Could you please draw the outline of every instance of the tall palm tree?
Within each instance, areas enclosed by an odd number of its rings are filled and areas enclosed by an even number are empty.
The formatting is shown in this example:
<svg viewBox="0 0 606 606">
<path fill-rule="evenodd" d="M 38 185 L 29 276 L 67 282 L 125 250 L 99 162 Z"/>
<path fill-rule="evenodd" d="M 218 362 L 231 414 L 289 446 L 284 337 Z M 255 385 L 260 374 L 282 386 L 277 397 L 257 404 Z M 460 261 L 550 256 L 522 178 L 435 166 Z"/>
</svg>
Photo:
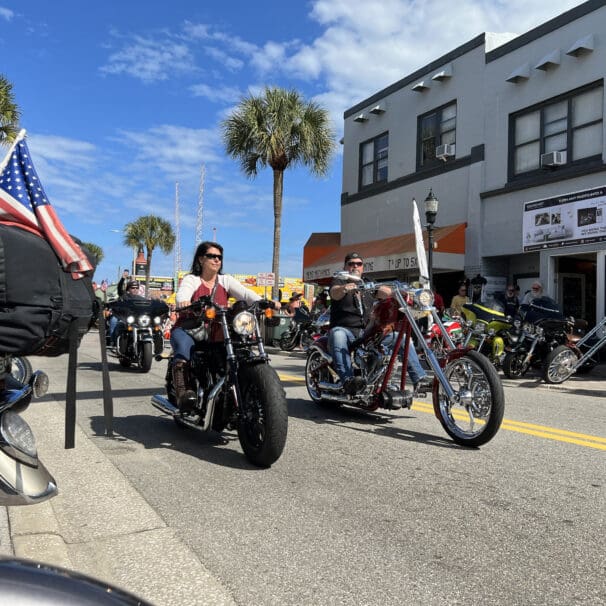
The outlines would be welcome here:
<svg viewBox="0 0 606 606">
<path fill-rule="evenodd" d="M 248 177 L 255 178 L 259 169 L 268 166 L 273 170 L 274 233 L 272 270 L 276 279 L 272 294 L 275 299 L 278 295 L 281 225 L 284 170 L 299 165 L 307 166 L 312 173 L 321 176 L 326 174 L 335 145 L 334 132 L 329 122 L 328 112 L 314 102 L 304 100 L 298 91 L 267 86 L 259 97 L 251 95 L 242 99 L 230 117 L 221 123 L 223 139 L 228 155 L 240 161 L 241 168 Z"/>
<path fill-rule="evenodd" d="M 19 119 L 20 113 L 13 96 L 12 85 L 4 76 L 0 75 L 0 144 L 9 145 L 13 142 L 19 131 Z"/>
<path fill-rule="evenodd" d="M 102 248 L 98 245 L 94 243 L 88 242 L 82 242 L 81 246 L 85 248 L 88 253 L 93 257 L 94 261 L 94 265 L 97 266 L 100 264 L 104 257 L 104 252 Z"/>
<path fill-rule="evenodd" d="M 173 249 L 176 238 L 171 225 L 169 222 L 155 215 L 148 215 L 140 217 L 134 221 L 127 224 L 124 229 L 124 244 L 129 247 L 134 248 L 145 247 L 147 252 L 146 279 L 145 295 L 148 296 L 148 289 L 152 259 L 154 249 L 158 247 L 166 254 L 170 253 Z"/>
</svg>

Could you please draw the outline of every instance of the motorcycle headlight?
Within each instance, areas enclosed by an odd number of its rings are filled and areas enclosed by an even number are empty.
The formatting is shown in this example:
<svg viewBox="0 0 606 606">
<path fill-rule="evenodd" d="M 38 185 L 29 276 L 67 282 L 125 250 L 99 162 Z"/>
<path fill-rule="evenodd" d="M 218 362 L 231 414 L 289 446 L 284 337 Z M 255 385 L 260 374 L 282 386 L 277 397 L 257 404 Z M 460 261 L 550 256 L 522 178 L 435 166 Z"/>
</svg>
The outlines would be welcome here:
<svg viewBox="0 0 606 606">
<path fill-rule="evenodd" d="M 160 316 L 155 316 L 153 319 L 153 323 L 156 325 L 160 325 L 162 321 L 162 320 Z"/>
<path fill-rule="evenodd" d="M 484 323 L 480 322 L 476 322 L 474 325 L 474 331 L 478 332 L 479 333 L 484 333 L 486 328 Z"/>
<path fill-rule="evenodd" d="M 135 319 L 134 315 L 130 315 L 126 318 L 127 324 L 134 324 L 135 320 Z"/>
<path fill-rule="evenodd" d="M 431 290 L 425 289 L 417 289 L 414 293 L 413 298 L 416 305 L 422 308 L 427 308 L 432 306 L 434 301 L 434 296 Z"/>
<path fill-rule="evenodd" d="M 151 322 L 151 319 L 149 315 L 143 315 L 139 316 L 138 321 L 139 326 L 143 327 L 144 328 L 149 326 Z"/>
<path fill-rule="evenodd" d="M 234 318 L 232 323 L 234 331 L 238 334 L 248 336 L 252 335 L 255 329 L 256 324 L 256 320 L 254 315 L 249 312 L 245 311 L 237 314 Z"/>
<path fill-rule="evenodd" d="M 2 439 L 13 451 L 21 461 L 30 462 L 28 459 L 35 459 L 37 456 L 37 452 L 34 435 L 29 426 L 16 412 L 9 410 L 2 415 L 0 427 L 0 432 Z M 18 457 L 17 453 L 21 453 L 26 458 Z"/>
</svg>

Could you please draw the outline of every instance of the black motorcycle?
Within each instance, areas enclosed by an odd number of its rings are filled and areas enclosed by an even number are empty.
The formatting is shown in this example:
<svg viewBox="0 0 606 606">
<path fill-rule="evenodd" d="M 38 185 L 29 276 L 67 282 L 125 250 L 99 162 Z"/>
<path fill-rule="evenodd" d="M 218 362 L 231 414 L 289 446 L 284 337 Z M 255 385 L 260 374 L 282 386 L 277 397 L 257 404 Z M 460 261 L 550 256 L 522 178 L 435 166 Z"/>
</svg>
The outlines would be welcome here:
<svg viewBox="0 0 606 606">
<path fill-rule="evenodd" d="M 317 331 L 314 319 L 307 306 L 302 306 L 297 308 L 288 328 L 281 336 L 278 343 L 281 350 L 288 351 L 292 351 L 299 345 L 306 350 L 314 341 L 314 335 Z"/>
<path fill-rule="evenodd" d="M 119 319 L 116 338 L 116 352 L 120 365 L 126 368 L 134 364 L 138 365 L 142 372 L 149 372 L 154 356 L 158 356 L 162 353 L 164 346 L 164 341 L 162 329 L 163 323 L 169 312 L 168 306 L 163 301 L 155 300 L 132 299 L 117 301 L 108 305 L 109 310 Z"/>
<path fill-rule="evenodd" d="M 540 297 L 527 304 L 521 305 L 509 335 L 509 348 L 502 362 L 503 372 L 507 378 L 522 378 L 531 367 L 543 368 L 549 359 L 550 353 L 557 348 L 569 344 L 573 338 L 575 324 L 574 319 L 565 317 L 554 300 L 548 297 Z"/>
<path fill-rule="evenodd" d="M 152 404 L 157 408 L 172 415 L 177 425 L 205 431 L 237 430 L 240 443 L 247 458 L 258 467 L 269 467 L 280 457 L 286 441 L 288 421 L 287 403 L 284 389 L 276 372 L 270 365 L 261 335 L 259 317 L 264 312 L 267 319 L 271 316 L 272 302 L 261 300 L 250 306 L 244 301 L 237 301 L 231 309 L 219 307 L 208 296 L 179 311 L 195 314 L 190 325 L 183 325 L 195 341 L 189 366 L 190 388 L 198 395 L 193 411 L 181 412 L 177 406 L 172 370 L 173 359 L 169 358 L 166 380 L 166 396 L 156 395 L 152 396 Z"/>
</svg>

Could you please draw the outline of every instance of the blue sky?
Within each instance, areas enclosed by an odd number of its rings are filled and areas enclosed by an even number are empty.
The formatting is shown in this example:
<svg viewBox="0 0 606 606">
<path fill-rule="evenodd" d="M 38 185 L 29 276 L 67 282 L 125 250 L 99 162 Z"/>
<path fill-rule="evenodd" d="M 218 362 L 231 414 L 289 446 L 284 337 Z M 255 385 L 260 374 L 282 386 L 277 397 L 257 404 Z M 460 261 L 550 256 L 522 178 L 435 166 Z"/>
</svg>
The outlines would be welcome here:
<svg viewBox="0 0 606 606">
<path fill-rule="evenodd" d="M 295 89 L 327 107 L 339 140 L 344 110 L 484 31 L 519 34 L 577 5 L 580 1 L 506 0 L 395 0 L 321 0 L 290 2 L 229 0 L 225 2 L 134 0 L 86 2 L 79 0 L 0 0 L 0 72 L 12 82 L 32 157 L 47 194 L 70 233 L 101 246 L 106 254 L 94 277 L 114 281 L 120 269 L 131 265 L 132 251 L 122 245 L 121 231 L 126 223 L 144 214 L 157 214 L 174 223 L 175 182 L 179 182 L 182 269 L 188 268 L 193 253 L 201 164 L 205 165 L 203 239 L 211 239 L 215 227 L 217 239 L 226 248 L 225 271 L 233 273 L 271 272 L 273 219 L 271 171 L 265 170 L 254 180 L 247 179 L 223 150 L 218 127 L 242 96 L 270 84 Z M 341 158 L 339 145 L 327 178 L 318 179 L 303 169 L 285 173 L 280 274 L 296 278 L 301 276 L 303 245 L 313 231 L 340 231 Z M 152 264 L 152 275 L 173 275 L 174 258 L 156 251 Z"/>
</svg>

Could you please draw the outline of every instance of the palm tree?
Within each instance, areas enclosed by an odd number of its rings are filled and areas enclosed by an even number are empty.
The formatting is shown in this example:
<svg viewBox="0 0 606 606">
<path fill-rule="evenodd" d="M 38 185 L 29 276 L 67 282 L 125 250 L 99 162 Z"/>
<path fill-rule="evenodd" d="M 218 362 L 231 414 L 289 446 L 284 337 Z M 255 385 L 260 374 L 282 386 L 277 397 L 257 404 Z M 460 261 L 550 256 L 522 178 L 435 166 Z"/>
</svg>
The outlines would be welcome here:
<svg viewBox="0 0 606 606">
<path fill-rule="evenodd" d="M 12 85 L 5 77 L 0 75 L 0 144 L 9 145 L 13 142 L 19 131 L 19 117 L 20 113 L 18 108 L 14 101 Z"/>
<path fill-rule="evenodd" d="M 328 112 L 313 101 L 305 101 L 297 91 L 267 86 L 259 97 L 251 95 L 242 99 L 232 115 L 221 123 L 223 139 L 228 156 L 239 160 L 243 171 L 249 177 L 254 179 L 259 169 L 268 166 L 273 169 L 274 233 L 272 270 L 276 278 L 272 293 L 275 299 L 278 295 L 281 225 L 284 170 L 299 165 L 307 166 L 313 174 L 320 176 L 326 174 L 334 148 L 334 132 L 330 125 Z"/>
<path fill-rule="evenodd" d="M 104 257 L 104 252 L 102 248 L 96 244 L 88 242 L 82 242 L 81 245 L 94 259 L 94 265 L 97 266 L 100 264 Z"/>
<path fill-rule="evenodd" d="M 149 215 L 140 217 L 134 221 L 127 224 L 124 229 L 124 244 L 129 247 L 134 248 L 145 247 L 147 252 L 146 279 L 145 294 L 148 295 L 148 286 L 150 278 L 150 271 L 154 249 L 158 247 L 166 254 L 170 253 L 174 246 L 176 238 L 171 225 L 169 222 L 155 215 Z"/>
</svg>

